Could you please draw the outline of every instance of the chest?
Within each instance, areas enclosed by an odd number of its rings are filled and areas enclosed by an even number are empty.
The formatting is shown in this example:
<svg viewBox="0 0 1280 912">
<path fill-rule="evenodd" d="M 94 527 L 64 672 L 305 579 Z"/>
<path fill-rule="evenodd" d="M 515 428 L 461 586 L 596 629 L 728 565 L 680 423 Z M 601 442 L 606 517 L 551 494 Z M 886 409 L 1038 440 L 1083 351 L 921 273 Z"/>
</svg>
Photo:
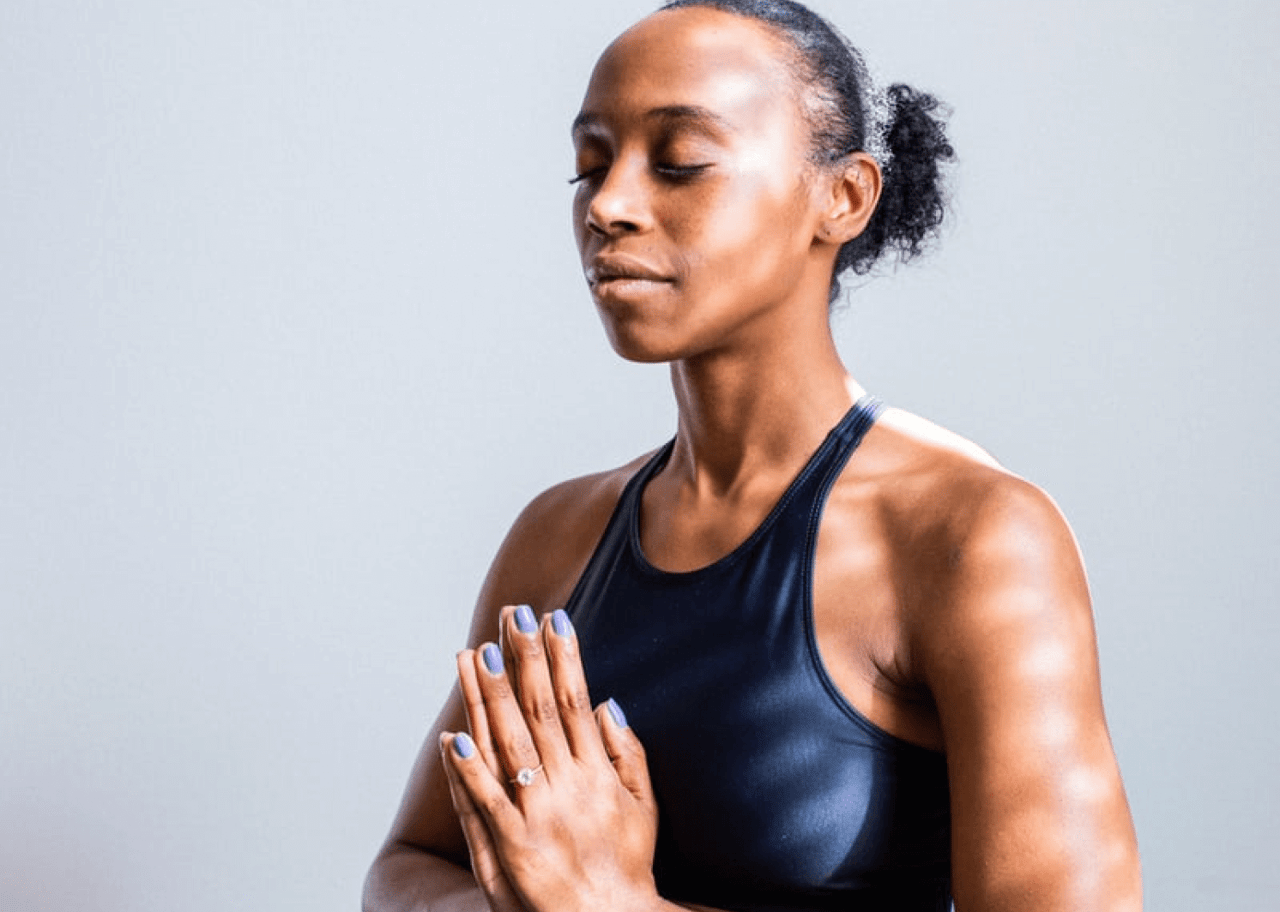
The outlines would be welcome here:
<svg viewBox="0 0 1280 912">
<path fill-rule="evenodd" d="M 730 572 L 659 573 L 624 558 L 592 567 L 571 606 L 593 699 L 617 698 L 646 749 L 660 808 L 661 831 L 656 862 L 661 883 L 688 899 L 708 901 L 751 883 L 753 890 L 796 896 L 878 889 L 903 871 L 927 869 L 943 877 L 947 863 L 948 825 L 945 765 L 940 756 L 898 741 L 872 725 L 847 703 L 822 668 L 805 604 L 810 583 L 804 554 L 764 547 Z"/>
</svg>

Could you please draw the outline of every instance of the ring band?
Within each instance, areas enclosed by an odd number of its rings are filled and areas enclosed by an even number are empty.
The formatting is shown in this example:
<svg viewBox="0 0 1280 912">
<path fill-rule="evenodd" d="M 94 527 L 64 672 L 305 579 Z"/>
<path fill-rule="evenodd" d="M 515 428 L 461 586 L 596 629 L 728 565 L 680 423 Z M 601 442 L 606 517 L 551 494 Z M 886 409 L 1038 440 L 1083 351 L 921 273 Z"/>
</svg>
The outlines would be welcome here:
<svg viewBox="0 0 1280 912">
<path fill-rule="evenodd" d="M 535 775 L 543 770 L 543 766 L 540 764 L 535 768 L 524 767 L 517 772 L 515 778 L 508 780 L 512 783 L 523 787 L 527 787 L 533 783 Z"/>
</svg>

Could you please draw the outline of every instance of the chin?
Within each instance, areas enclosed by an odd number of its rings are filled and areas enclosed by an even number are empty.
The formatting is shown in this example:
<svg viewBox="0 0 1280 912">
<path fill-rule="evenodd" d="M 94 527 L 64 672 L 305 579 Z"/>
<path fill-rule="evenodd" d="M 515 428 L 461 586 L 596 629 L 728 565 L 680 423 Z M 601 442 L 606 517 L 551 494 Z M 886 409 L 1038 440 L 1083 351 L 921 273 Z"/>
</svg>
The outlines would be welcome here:
<svg viewBox="0 0 1280 912">
<path fill-rule="evenodd" d="M 670 347 L 656 344 L 651 340 L 644 340 L 627 334 L 615 332 L 606 327 L 606 333 L 612 348 L 623 359 L 637 363 L 662 363 L 678 360 L 682 355 L 679 351 L 673 351 Z"/>
<path fill-rule="evenodd" d="M 674 313 L 672 307 L 647 309 L 596 299 L 597 311 L 611 346 L 618 355 L 627 360 L 638 363 L 668 363 L 696 357 L 722 346 L 730 333 L 728 329 Z"/>
<path fill-rule="evenodd" d="M 629 361 L 640 363 L 661 363 L 679 359 L 684 353 L 667 334 L 657 331 L 652 321 L 644 319 L 643 315 L 603 306 L 597 300 L 597 310 L 610 345 L 618 355 Z"/>
<path fill-rule="evenodd" d="M 638 363 L 669 363 L 698 357 L 723 348 L 729 339 L 727 333 L 710 333 L 680 321 L 673 324 L 657 324 L 644 320 L 617 320 L 601 310 L 602 323 L 611 346 L 621 358 Z"/>
</svg>

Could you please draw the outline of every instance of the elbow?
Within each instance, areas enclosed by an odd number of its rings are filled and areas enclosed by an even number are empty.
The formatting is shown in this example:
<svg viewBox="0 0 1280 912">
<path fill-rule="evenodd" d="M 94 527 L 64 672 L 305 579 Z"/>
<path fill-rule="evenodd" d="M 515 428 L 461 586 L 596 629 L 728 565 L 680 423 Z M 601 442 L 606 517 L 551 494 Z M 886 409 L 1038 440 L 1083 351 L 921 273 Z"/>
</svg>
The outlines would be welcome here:
<svg viewBox="0 0 1280 912">
<path fill-rule="evenodd" d="M 465 902 L 460 906 L 453 902 L 476 894 L 476 884 L 469 868 L 417 844 L 391 839 L 384 845 L 372 863 L 364 881 L 361 907 L 364 912 L 415 912 L 438 909 L 471 908 L 471 904 Z"/>
</svg>

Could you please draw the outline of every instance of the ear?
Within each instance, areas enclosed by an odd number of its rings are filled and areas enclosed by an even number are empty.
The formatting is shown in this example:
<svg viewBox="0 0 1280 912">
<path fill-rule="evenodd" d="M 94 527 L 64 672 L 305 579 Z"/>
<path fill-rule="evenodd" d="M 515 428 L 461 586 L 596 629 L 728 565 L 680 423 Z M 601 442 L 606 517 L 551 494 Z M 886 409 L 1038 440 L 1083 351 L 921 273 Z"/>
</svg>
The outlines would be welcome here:
<svg viewBox="0 0 1280 912">
<path fill-rule="evenodd" d="M 854 152 L 832 167 L 825 183 L 824 211 L 818 227 L 817 240 L 839 246 L 861 234 L 875 210 L 882 188 L 882 176 L 878 162 L 865 152 Z"/>
</svg>

